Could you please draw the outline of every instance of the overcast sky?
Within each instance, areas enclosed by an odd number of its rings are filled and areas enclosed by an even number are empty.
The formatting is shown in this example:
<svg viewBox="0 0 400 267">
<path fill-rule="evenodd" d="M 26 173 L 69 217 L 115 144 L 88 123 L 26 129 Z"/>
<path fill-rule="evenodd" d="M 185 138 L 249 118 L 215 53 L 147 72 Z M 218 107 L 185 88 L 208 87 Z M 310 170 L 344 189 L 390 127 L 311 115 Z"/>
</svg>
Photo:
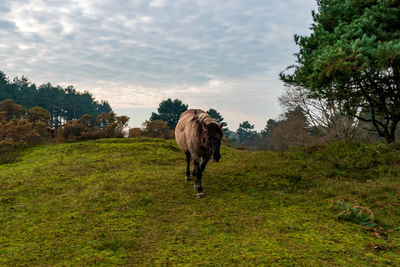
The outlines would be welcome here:
<svg viewBox="0 0 400 267">
<path fill-rule="evenodd" d="M 240 122 L 247 120 L 261 130 L 269 118 L 277 118 L 281 111 L 277 98 L 283 91 L 283 85 L 278 76 L 279 72 L 295 62 L 294 54 L 297 50 L 293 40 L 293 34 L 308 34 L 311 21 L 311 10 L 316 9 L 315 0 L 176 0 L 116 0 L 112 1 L 100 0 L 0 0 L 0 69 L 11 78 L 24 75 L 37 84 L 49 82 L 55 85 L 66 86 L 72 84 L 80 91 L 89 90 L 97 100 L 106 99 L 119 115 L 131 116 L 130 126 L 140 126 L 158 106 L 161 101 L 168 98 L 179 98 L 191 108 L 216 109 L 222 114 L 231 130 L 236 130 Z"/>
</svg>

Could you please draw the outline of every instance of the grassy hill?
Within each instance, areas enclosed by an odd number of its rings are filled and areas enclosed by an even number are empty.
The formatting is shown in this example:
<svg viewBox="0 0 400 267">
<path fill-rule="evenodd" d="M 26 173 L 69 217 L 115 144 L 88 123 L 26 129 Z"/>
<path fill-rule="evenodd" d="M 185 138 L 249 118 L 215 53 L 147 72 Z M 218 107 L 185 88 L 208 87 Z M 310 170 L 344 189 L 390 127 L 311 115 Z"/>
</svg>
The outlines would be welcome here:
<svg viewBox="0 0 400 267">
<path fill-rule="evenodd" d="M 77 143 L 39 146 L 26 149 L 17 163 L 0 165 L 0 265 L 116 265 L 120 264 L 141 265 L 301 265 L 305 266 L 318 265 L 337 266 L 400 265 L 400 145 L 378 145 L 368 146 L 344 142 L 281 153 L 240 151 L 223 147 L 221 163 L 210 163 L 203 176 L 205 199 L 196 199 L 193 184 L 184 182 L 185 163 L 184 156 L 173 141 L 154 139 L 109 139 Z"/>
</svg>

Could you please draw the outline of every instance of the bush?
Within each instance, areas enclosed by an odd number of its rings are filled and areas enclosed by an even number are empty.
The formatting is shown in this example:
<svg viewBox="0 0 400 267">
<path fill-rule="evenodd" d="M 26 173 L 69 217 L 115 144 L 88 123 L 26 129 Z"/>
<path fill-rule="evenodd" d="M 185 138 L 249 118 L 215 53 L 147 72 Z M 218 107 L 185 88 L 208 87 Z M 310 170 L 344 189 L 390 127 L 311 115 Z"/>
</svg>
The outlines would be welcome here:
<svg viewBox="0 0 400 267">
<path fill-rule="evenodd" d="M 131 138 L 135 138 L 142 137 L 143 135 L 142 129 L 138 128 L 130 128 L 128 132 L 128 137 Z"/>
<path fill-rule="evenodd" d="M 22 118 L 23 119 L 12 119 L 6 122 L 0 122 L 0 140 L 8 140 L 6 139 L 12 140 L 15 142 L 25 142 L 28 144 L 34 144 L 43 143 L 49 141 L 52 137 L 47 125 L 43 123 L 39 122 L 37 123 L 33 123 L 27 120 Z"/>
<path fill-rule="evenodd" d="M 129 120 L 128 116 L 117 116 L 113 113 L 107 114 L 103 113 L 98 116 L 97 120 L 90 115 L 86 114 L 77 120 L 73 121 L 69 121 L 62 125 L 58 132 L 57 137 L 58 142 L 72 142 L 104 138 L 120 138 L 125 136 L 124 128 L 126 127 Z"/>
<path fill-rule="evenodd" d="M 160 138 L 167 139 L 174 138 L 174 132 L 168 127 L 167 123 L 161 120 L 155 120 L 150 122 L 148 121 L 143 124 L 146 127 L 143 129 L 137 128 L 133 128 L 129 129 L 128 136 L 129 138 L 138 137 Z"/>
</svg>

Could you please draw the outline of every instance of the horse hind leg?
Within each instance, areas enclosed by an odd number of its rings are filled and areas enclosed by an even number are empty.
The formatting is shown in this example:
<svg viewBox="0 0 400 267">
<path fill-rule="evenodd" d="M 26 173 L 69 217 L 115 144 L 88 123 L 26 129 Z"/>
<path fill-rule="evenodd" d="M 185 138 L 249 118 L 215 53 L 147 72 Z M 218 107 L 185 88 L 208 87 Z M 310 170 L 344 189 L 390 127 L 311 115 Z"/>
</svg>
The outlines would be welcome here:
<svg viewBox="0 0 400 267">
<path fill-rule="evenodd" d="M 191 157 L 190 152 L 186 152 L 185 155 L 186 153 L 186 161 L 187 165 L 186 170 L 185 181 L 189 181 L 191 180 L 190 173 L 190 163 Z"/>
</svg>

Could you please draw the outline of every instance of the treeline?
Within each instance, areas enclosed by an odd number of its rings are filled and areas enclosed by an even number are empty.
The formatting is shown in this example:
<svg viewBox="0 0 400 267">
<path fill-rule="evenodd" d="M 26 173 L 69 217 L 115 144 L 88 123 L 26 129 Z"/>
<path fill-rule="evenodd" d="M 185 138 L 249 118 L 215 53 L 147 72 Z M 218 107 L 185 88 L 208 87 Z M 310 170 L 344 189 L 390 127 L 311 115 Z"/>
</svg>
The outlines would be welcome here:
<svg viewBox="0 0 400 267">
<path fill-rule="evenodd" d="M 89 114 L 84 115 L 78 119 L 68 121 L 61 125 L 57 130 L 52 127 L 52 118 L 50 112 L 41 107 L 34 107 L 26 109 L 21 105 L 16 104 L 11 98 L 0 102 L 0 164 L 14 161 L 23 147 L 31 145 L 53 142 L 71 142 L 94 139 L 105 138 L 120 138 L 125 136 L 125 131 L 129 118 L 126 116 L 116 116 L 113 112 L 107 113 L 102 113 L 95 117 Z"/>
<path fill-rule="evenodd" d="M 312 32 L 309 36 L 294 35 L 294 40 L 300 51 L 295 54 L 297 62 L 279 74 L 286 87 L 286 92 L 278 99 L 285 111 L 279 120 L 269 120 L 261 136 L 253 132 L 250 125 L 242 125 L 244 130 L 236 133 L 240 136 L 253 136 L 246 141 L 251 145 L 258 143 L 269 149 L 285 149 L 290 146 L 298 146 L 329 141 L 335 139 L 350 139 L 365 142 L 383 141 L 389 144 L 398 141 L 400 136 L 400 1 L 360 1 L 354 0 L 347 1 L 317 0 L 318 12 L 312 11 L 313 22 L 310 28 Z"/>
<path fill-rule="evenodd" d="M 225 136 L 228 144 L 239 149 L 258 150 L 285 150 L 290 147 L 297 146 L 305 146 L 324 143 L 336 140 L 345 139 L 349 139 L 362 142 L 377 142 L 385 140 L 375 130 L 372 123 L 365 122 L 356 120 L 336 111 L 334 107 L 323 105 L 319 106 L 324 109 L 319 114 L 314 108 L 313 113 L 304 106 L 301 106 L 305 99 L 295 97 L 292 89 L 288 88 L 279 99 L 280 103 L 284 111 L 277 119 L 268 119 L 265 128 L 259 132 L 254 130 L 255 126 L 248 121 L 243 121 L 235 131 L 229 129 L 220 112 L 211 108 L 206 112 L 218 123 L 222 123 Z M 148 121 L 143 123 L 143 128 L 130 128 L 128 134 L 129 137 L 141 137 L 174 138 L 174 129 L 178 121 L 181 114 L 188 109 L 188 105 L 177 99 L 174 100 L 168 99 L 161 102 L 156 113 L 152 113 Z M 396 133 L 396 137 L 400 136 L 400 128 Z"/>
<path fill-rule="evenodd" d="M 385 139 L 374 130 L 373 124 L 360 121 L 356 122 L 352 122 L 344 117 L 338 117 L 325 127 L 314 125 L 308 118 L 307 114 L 301 108 L 297 107 L 293 109 L 288 109 L 277 119 L 269 119 L 266 124 L 265 128 L 259 132 L 253 130 L 255 126 L 246 121 L 241 124 L 237 131 L 232 135 L 235 147 L 252 150 L 268 150 L 277 151 L 285 150 L 291 147 L 301 147 L 326 143 L 337 140 L 345 139 L 365 143 L 383 142 Z M 400 138 L 400 128 L 398 128 L 395 137 Z"/>
<path fill-rule="evenodd" d="M 128 133 L 128 137 L 149 137 L 164 138 L 168 139 L 170 138 L 174 138 L 174 130 L 177 123 L 182 113 L 188 109 L 188 105 L 183 103 L 181 100 L 177 99 L 173 100 L 169 98 L 167 100 L 163 100 L 159 105 L 157 111 L 158 113 L 153 112 L 148 120 L 143 123 L 144 128 L 133 128 L 129 129 Z M 219 112 L 214 109 L 210 108 L 207 112 L 217 123 L 221 123 L 225 125 L 223 129 L 226 134 L 229 130 L 226 128 L 227 124 L 224 119 Z"/>
<path fill-rule="evenodd" d="M 21 78 L 15 77 L 12 81 L 0 70 L 0 101 L 3 101 L 7 99 L 12 99 L 15 103 L 20 105 L 27 109 L 37 106 L 41 107 L 48 111 L 50 115 L 50 125 L 56 129 L 58 129 L 61 125 L 67 121 L 78 119 L 84 115 L 89 114 L 95 118 L 102 113 L 110 113 L 112 110 L 108 102 L 103 100 L 97 102 L 94 98 L 88 91 L 82 92 L 77 91 L 72 85 L 65 88 L 58 86 L 54 86 L 50 83 L 42 84 L 38 86 L 23 75 Z"/>
</svg>

